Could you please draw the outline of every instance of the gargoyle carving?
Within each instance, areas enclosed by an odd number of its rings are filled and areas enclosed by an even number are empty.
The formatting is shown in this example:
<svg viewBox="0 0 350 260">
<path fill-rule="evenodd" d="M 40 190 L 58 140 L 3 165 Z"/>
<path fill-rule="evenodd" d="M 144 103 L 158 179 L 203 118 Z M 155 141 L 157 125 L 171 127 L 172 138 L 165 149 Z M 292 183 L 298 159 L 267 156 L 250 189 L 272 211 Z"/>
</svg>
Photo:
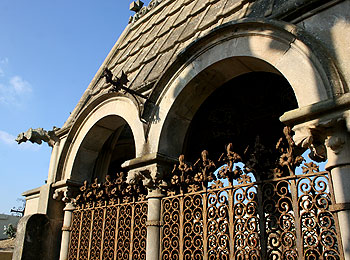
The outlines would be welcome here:
<svg viewBox="0 0 350 260">
<path fill-rule="evenodd" d="M 47 131 L 42 128 L 33 129 L 31 128 L 26 131 L 21 133 L 17 136 L 16 140 L 18 144 L 29 141 L 33 143 L 42 144 L 43 141 L 47 143 L 50 147 L 53 147 L 55 143 L 59 140 L 55 133 L 55 131 L 59 129 L 55 127 L 51 131 Z"/>
</svg>

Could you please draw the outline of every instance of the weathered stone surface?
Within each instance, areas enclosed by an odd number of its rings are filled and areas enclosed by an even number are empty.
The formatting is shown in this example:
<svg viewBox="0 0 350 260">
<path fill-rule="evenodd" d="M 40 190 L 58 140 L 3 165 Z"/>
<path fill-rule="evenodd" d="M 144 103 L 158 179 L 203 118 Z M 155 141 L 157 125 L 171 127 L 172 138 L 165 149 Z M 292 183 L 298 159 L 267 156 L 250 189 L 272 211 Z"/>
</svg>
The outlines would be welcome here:
<svg viewBox="0 0 350 260">
<path fill-rule="evenodd" d="M 50 233 L 50 224 L 48 218 L 43 214 L 35 214 L 33 215 L 25 216 L 19 221 L 14 253 L 13 256 L 13 260 L 44 260 L 51 259 L 52 255 L 50 251 L 51 247 L 47 247 L 47 237 Z"/>
<path fill-rule="evenodd" d="M 350 38 L 350 1 L 344 1 L 335 6 L 325 10 L 297 24 L 311 34 L 323 44 L 337 62 L 341 69 L 345 78 L 346 82 L 350 83 L 350 44 L 349 46 Z"/>
</svg>

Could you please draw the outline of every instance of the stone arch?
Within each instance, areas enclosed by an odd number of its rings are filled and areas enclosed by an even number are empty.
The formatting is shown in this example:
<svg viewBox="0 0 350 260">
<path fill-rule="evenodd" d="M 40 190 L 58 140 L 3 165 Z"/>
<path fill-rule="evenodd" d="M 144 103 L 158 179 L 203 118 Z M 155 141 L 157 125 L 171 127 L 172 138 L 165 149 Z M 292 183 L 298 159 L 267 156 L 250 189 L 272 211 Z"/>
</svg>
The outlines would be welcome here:
<svg viewBox="0 0 350 260">
<path fill-rule="evenodd" d="M 170 156 L 176 156 L 180 152 L 185 135 L 192 118 L 199 107 L 212 92 L 226 82 L 242 74 L 259 71 L 274 73 L 284 77 L 293 89 L 299 108 L 329 99 L 340 94 L 347 92 L 347 88 L 334 62 L 320 45 L 293 25 L 268 21 L 244 20 L 226 24 L 213 30 L 207 35 L 190 45 L 168 69 L 157 83 L 150 99 L 156 105 L 151 116 L 151 123 L 149 127 L 149 141 L 152 151 L 166 154 Z"/>
<path fill-rule="evenodd" d="M 96 165 L 104 162 L 107 158 L 101 158 L 101 152 L 103 148 L 106 150 L 110 149 L 117 144 L 118 138 L 123 134 L 123 130 L 126 126 L 129 132 L 132 136 L 134 145 L 134 150 L 133 157 L 137 157 L 141 155 L 145 140 L 142 123 L 139 118 L 139 109 L 129 98 L 107 94 L 99 98 L 90 104 L 85 110 L 81 112 L 68 134 L 67 139 L 64 145 L 61 157 L 62 170 L 61 179 L 71 179 L 75 181 L 82 181 L 93 178 Z"/>
</svg>

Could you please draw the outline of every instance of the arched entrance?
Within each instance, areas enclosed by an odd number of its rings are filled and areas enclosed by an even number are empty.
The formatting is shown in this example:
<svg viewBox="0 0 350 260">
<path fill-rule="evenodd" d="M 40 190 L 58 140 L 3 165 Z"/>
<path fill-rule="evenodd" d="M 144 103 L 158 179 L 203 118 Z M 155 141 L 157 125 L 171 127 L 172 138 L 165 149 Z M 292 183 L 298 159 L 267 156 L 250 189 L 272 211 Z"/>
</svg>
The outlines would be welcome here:
<svg viewBox="0 0 350 260">
<path fill-rule="evenodd" d="M 100 120 L 89 130 L 81 144 L 74 162 L 72 173 L 75 176 L 79 176 L 80 180 L 89 180 L 91 181 L 96 178 L 100 181 L 104 180 L 106 175 L 113 175 L 121 170 L 121 164 L 125 161 L 135 157 L 135 144 L 132 132 L 130 126 L 121 118 L 117 116 L 107 116 Z"/>
<path fill-rule="evenodd" d="M 100 97 L 90 104 L 80 115 L 68 134 L 66 142 L 63 145 L 61 156 L 59 159 L 58 178 L 68 178 L 74 181 L 92 180 L 95 176 L 102 180 L 104 176 L 115 171 L 119 171 L 122 163 L 126 160 L 141 156 L 144 144 L 144 136 L 142 123 L 139 119 L 139 114 L 138 109 L 132 101 L 126 98 L 112 95 L 105 95 Z"/>
<path fill-rule="evenodd" d="M 143 133 L 135 130 L 142 124 L 138 119 L 138 111 L 134 104 L 127 99 L 118 97 L 107 98 L 103 97 L 81 114 L 81 118 L 71 132 L 71 145 L 68 150 L 69 157 L 65 164 L 65 169 L 71 168 L 70 176 L 72 180 L 85 182 L 74 202 L 74 209 L 71 214 L 72 224 L 69 239 L 69 246 L 65 252 L 67 259 L 145 259 L 147 205 L 145 189 L 139 186 L 126 184 L 127 173 L 123 171 L 121 166 L 123 162 L 135 158 L 142 148 Z M 75 160 L 69 160 L 71 156 Z"/>
<path fill-rule="evenodd" d="M 166 196 L 161 200 L 161 259 L 311 259 L 328 258 L 341 259 L 342 255 L 337 218 L 330 207 L 335 203 L 332 193 L 332 183 L 328 172 L 320 172 L 317 165 L 312 162 L 306 163 L 302 168 L 302 173 L 296 170 L 304 161 L 299 149 L 295 145 L 292 138 L 293 134 L 290 128 L 284 126 L 278 119 L 283 113 L 297 107 L 297 102 L 291 86 L 281 75 L 269 72 L 252 72 L 238 76 L 215 89 L 200 106 L 189 123 L 183 145 L 183 153 L 179 158 L 179 162 L 169 174 L 169 185 Z"/>
<path fill-rule="evenodd" d="M 233 143 L 236 152 L 243 154 L 248 145 L 253 146 L 257 135 L 262 143 L 269 147 L 274 146 L 280 137 L 284 125 L 279 121 L 279 117 L 285 112 L 297 108 L 297 102 L 295 98 L 294 93 L 288 82 L 281 76 L 277 74 L 268 72 L 251 72 L 239 76 L 225 83 L 215 91 L 205 100 L 196 113 L 192 120 L 186 135 L 183 151 L 185 157 L 192 161 L 195 160 L 199 153 L 203 150 L 211 151 L 211 156 L 218 156 L 224 146 L 229 143 Z"/>
</svg>

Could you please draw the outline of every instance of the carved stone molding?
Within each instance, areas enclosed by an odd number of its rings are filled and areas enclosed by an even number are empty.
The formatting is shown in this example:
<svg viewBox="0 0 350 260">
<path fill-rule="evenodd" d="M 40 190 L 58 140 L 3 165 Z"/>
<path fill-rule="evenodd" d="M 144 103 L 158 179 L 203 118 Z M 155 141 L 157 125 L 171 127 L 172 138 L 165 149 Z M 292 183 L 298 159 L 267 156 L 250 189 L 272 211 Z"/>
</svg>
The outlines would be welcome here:
<svg viewBox="0 0 350 260">
<path fill-rule="evenodd" d="M 153 226 L 160 227 L 162 225 L 161 222 L 162 221 L 156 220 L 150 220 L 146 222 L 146 226 Z"/>
</svg>

